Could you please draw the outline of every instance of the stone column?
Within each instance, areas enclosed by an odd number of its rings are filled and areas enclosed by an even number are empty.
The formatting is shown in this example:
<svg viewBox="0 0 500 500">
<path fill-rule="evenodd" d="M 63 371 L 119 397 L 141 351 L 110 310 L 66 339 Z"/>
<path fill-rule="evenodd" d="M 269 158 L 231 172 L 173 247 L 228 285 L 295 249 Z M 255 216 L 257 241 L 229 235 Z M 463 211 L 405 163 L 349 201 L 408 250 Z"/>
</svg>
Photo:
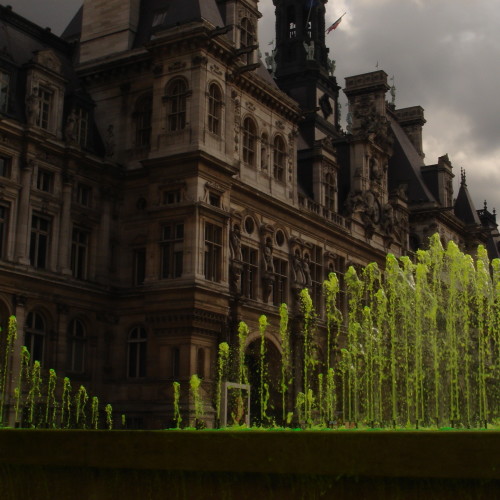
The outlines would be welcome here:
<svg viewBox="0 0 500 500">
<path fill-rule="evenodd" d="M 59 257 L 58 268 L 63 275 L 71 275 L 72 273 L 70 262 L 70 250 L 72 242 L 71 221 L 71 208 L 72 186 L 72 180 L 69 176 L 65 176 L 63 180 L 61 222 L 59 236 Z"/>
<path fill-rule="evenodd" d="M 15 253 L 15 260 L 22 264 L 29 265 L 28 237 L 30 229 L 30 196 L 32 177 L 34 165 L 34 161 L 29 161 L 27 165 L 23 168 L 21 176 L 21 189 L 19 203 L 17 222 L 17 239 Z"/>
</svg>

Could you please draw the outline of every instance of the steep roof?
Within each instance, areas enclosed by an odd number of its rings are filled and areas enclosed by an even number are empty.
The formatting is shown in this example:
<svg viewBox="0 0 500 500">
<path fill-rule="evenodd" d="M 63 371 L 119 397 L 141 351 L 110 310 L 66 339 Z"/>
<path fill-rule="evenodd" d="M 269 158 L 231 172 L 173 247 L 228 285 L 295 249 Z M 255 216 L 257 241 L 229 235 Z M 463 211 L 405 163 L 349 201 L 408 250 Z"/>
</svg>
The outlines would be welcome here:
<svg viewBox="0 0 500 500">
<path fill-rule="evenodd" d="M 459 191 L 455 202 L 454 209 L 454 213 L 460 220 L 466 224 L 475 224 L 480 225 L 481 223 L 480 219 L 474 205 L 469 193 L 465 179 L 465 174 L 462 174 L 462 179 Z"/>
<path fill-rule="evenodd" d="M 396 120 L 389 114 L 387 115 L 395 138 L 394 147 L 394 153 L 389 162 L 389 189 L 395 189 L 401 184 L 407 184 L 408 188 L 407 194 L 409 202 L 420 203 L 436 202 L 435 198 L 427 187 L 421 173 L 421 168 L 424 164 L 422 159 L 414 146 L 403 129 Z"/>
</svg>

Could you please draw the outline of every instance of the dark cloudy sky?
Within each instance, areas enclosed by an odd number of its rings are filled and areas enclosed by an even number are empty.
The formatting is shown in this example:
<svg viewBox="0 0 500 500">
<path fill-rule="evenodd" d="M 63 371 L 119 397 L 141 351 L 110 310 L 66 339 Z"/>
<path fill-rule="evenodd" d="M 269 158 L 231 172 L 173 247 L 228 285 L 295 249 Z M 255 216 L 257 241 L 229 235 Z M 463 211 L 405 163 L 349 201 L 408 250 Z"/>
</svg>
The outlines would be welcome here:
<svg viewBox="0 0 500 500">
<path fill-rule="evenodd" d="M 455 195 L 458 190 L 461 168 L 465 168 L 469 190 L 477 208 L 482 208 L 484 199 L 488 200 L 488 209 L 498 208 L 500 223 L 500 99 L 497 94 L 500 87 L 500 0 L 330 0 L 327 5 L 327 25 L 337 19 L 343 12 L 347 12 L 338 28 L 327 36 L 328 45 L 337 65 L 336 74 L 339 84 L 344 87 L 344 77 L 376 70 L 377 63 L 390 77 L 394 76 L 397 89 L 396 107 L 419 105 L 425 109 L 424 145 L 427 165 L 436 163 L 438 156 L 448 153 L 455 171 Z M 14 10 L 31 20 L 60 34 L 80 5 L 82 0 L 10 0 Z M 259 8 L 263 14 L 259 29 L 262 52 L 269 50 L 268 44 L 274 37 L 274 8 L 271 0 L 260 0 Z"/>
</svg>

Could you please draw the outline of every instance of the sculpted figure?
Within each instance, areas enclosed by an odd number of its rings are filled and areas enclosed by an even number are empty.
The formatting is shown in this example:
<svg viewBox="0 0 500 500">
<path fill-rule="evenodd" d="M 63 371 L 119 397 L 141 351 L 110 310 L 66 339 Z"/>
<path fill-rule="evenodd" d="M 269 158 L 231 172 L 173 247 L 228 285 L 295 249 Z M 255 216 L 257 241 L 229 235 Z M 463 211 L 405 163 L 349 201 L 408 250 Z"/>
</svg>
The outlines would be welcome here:
<svg viewBox="0 0 500 500">
<path fill-rule="evenodd" d="M 29 126 L 35 126 L 39 116 L 40 110 L 40 100 L 38 92 L 38 88 L 34 87 L 31 92 L 31 93 L 27 95 L 25 103 L 26 107 L 26 118 Z"/>
<path fill-rule="evenodd" d="M 299 250 L 296 250 L 293 257 L 292 268 L 293 276 L 293 280 L 294 284 L 303 286 L 306 282 L 301 261 Z"/>
<path fill-rule="evenodd" d="M 241 232 L 239 224 L 234 224 L 233 228 L 230 234 L 230 251 L 232 259 L 238 261 L 242 261 L 241 240 Z"/>
</svg>

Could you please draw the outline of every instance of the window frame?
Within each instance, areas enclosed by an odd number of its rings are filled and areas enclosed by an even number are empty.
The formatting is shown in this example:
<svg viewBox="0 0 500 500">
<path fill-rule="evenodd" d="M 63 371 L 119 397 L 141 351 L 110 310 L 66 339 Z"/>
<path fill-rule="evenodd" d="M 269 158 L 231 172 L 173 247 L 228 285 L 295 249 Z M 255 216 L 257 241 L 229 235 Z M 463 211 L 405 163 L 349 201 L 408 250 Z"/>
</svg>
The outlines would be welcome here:
<svg viewBox="0 0 500 500">
<path fill-rule="evenodd" d="M 213 82 L 209 85 L 208 96 L 208 128 L 209 132 L 217 136 L 221 137 L 222 125 L 222 107 L 223 103 L 222 96 L 222 92 L 219 85 Z"/>
<path fill-rule="evenodd" d="M 189 94 L 189 90 L 188 85 L 185 79 L 177 77 L 171 80 L 167 85 L 165 91 L 165 99 L 167 103 L 167 131 L 171 133 L 179 132 L 187 128 L 187 98 Z"/>
<path fill-rule="evenodd" d="M 52 219 L 43 215 L 37 213 L 33 213 L 31 218 L 30 235 L 30 246 L 29 251 L 30 265 L 36 269 L 40 269 L 43 270 L 48 268 L 50 254 Z M 46 223 L 46 228 L 40 227 L 42 222 Z M 35 228 L 35 221 L 37 221 L 37 224 Z"/>
<path fill-rule="evenodd" d="M 67 334 L 68 343 L 67 354 L 67 368 L 69 372 L 82 374 L 85 373 L 86 355 L 86 346 L 87 336 L 85 324 L 79 318 L 74 318 L 68 323 Z"/>
<path fill-rule="evenodd" d="M 214 282 L 220 282 L 222 277 L 222 262 L 223 240 L 223 230 L 222 226 L 212 222 L 205 221 L 203 228 L 204 232 L 204 276 L 206 280 Z"/>
<path fill-rule="evenodd" d="M 45 342 L 47 335 L 47 323 L 45 317 L 39 311 L 33 310 L 28 313 L 25 324 L 24 333 L 24 344 L 30 354 L 30 365 L 35 361 L 39 361 L 41 366 L 44 366 L 45 346 Z M 37 324 L 37 320 L 41 322 L 42 327 L 40 329 Z M 38 350 L 41 352 L 40 356 L 36 356 Z"/>
<path fill-rule="evenodd" d="M 284 182 L 286 162 L 286 143 L 281 135 L 276 135 L 273 142 L 273 178 L 280 182 Z"/>
<path fill-rule="evenodd" d="M 152 127 L 153 97 L 151 91 L 142 95 L 136 100 L 134 113 L 135 135 L 135 148 L 147 148 L 151 146 Z"/>
<path fill-rule="evenodd" d="M 161 230 L 160 253 L 160 280 L 173 279 L 181 277 L 183 273 L 184 245 L 184 222 L 178 221 L 174 221 L 162 224 Z M 171 230 L 169 235 L 164 234 L 167 228 Z"/>
<path fill-rule="evenodd" d="M 243 135 L 242 148 L 243 162 L 249 166 L 255 167 L 256 163 L 256 156 L 257 134 L 257 127 L 252 117 L 246 116 L 243 122 Z"/>
<path fill-rule="evenodd" d="M 90 231 L 84 228 L 78 226 L 74 226 L 72 231 L 71 252 L 71 270 L 74 278 L 83 280 L 87 279 L 88 269 L 88 260 L 90 244 Z M 75 234 L 85 238 L 84 242 L 80 237 L 75 239 Z"/>
<path fill-rule="evenodd" d="M 129 330 L 127 337 L 127 378 L 132 379 L 144 379 L 147 375 L 147 332 L 145 328 L 141 326 L 136 326 Z"/>
<path fill-rule="evenodd" d="M 10 104 L 11 75 L 4 68 L 0 68 L 0 113 L 7 114 Z"/>
</svg>

